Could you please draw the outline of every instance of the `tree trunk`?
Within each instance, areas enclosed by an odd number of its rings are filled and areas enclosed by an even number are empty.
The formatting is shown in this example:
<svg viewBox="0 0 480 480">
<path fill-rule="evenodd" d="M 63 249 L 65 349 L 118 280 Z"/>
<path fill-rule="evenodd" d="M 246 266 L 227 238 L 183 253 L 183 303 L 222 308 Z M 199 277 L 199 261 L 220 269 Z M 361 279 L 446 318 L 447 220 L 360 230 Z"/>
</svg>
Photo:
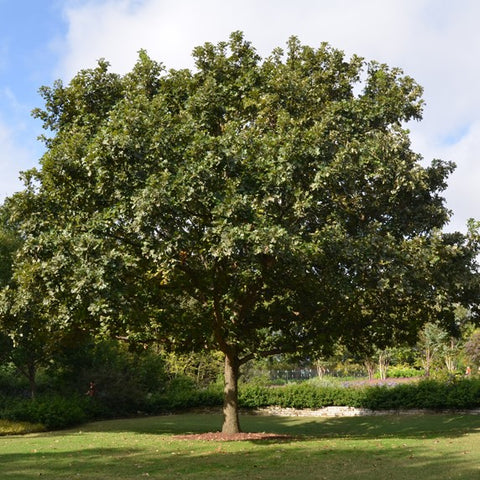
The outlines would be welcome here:
<svg viewBox="0 0 480 480">
<path fill-rule="evenodd" d="M 317 360 L 316 362 L 315 360 L 314 366 L 316 367 L 317 375 L 319 378 L 323 378 L 326 372 L 326 368 L 324 364 L 323 364 L 321 360 Z"/>
<path fill-rule="evenodd" d="M 35 399 L 37 390 L 36 379 L 36 367 L 34 363 L 30 362 L 28 365 L 28 377 L 30 389 L 30 394 L 32 399 Z"/>
<path fill-rule="evenodd" d="M 449 347 L 446 348 L 445 358 L 444 359 L 447 369 L 447 370 L 450 374 L 454 374 L 455 370 L 456 370 L 455 359 L 456 348 L 455 341 L 453 337 L 451 337 Z"/>
<path fill-rule="evenodd" d="M 379 369 L 380 379 L 385 380 L 387 377 L 387 370 L 389 362 L 389 355 L 387 351 L 381 351 L 379 354 Z"/>
<path fill-rule="evenodd" d="M 225 355 L 224 386 L 224 401 L 223 412 L 224 418 L 223 422 L 222 433 L 232 434 L 241 432 L 239 421 L 238 408 L 238 387 L 239 365 L 238 358 L 234 355 Z"/>
<path fill-rule="evenodd" d="M 367 358 L 364 362 L 364 364 L 366 368 L 369 380 L 373 380 L 374 378 L 376 366 L 376 362 L 371 358 Z"/>
<path fill-rule="evenodd" d="M 429 377 L 430 375 L 430 371 L 432 360 L 432 354 L 430 348 L 427 347 L 425 350 L 424 367 L 425 373 L 425 377 Z"/>
</svg>

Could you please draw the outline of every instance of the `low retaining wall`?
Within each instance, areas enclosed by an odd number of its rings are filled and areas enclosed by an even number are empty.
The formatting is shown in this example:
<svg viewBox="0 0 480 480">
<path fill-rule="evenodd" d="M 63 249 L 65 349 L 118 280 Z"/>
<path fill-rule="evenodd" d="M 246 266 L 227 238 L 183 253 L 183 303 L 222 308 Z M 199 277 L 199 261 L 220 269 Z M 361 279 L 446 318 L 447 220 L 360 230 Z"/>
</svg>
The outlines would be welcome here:
<svg viewBox="0 0 480 480">
<path fill-rule="evenodd" d="M 344 417 L 367 416 L 394 415 L 413 415 L 433 413 L 479 414 L 480 414 L 480 409 L 466 410 L 441 410 L 443 411 L 420 409 L 398 410 L 372 410 L 364 408 L 360 408 L 343 406 L 330 406 L 317 409 L 306 409 L 284 408 L 273 406 L 269 407 L 255 409 L 252 413 L 260 415 L 285 416 L 327 417 Z"/>
</svg>

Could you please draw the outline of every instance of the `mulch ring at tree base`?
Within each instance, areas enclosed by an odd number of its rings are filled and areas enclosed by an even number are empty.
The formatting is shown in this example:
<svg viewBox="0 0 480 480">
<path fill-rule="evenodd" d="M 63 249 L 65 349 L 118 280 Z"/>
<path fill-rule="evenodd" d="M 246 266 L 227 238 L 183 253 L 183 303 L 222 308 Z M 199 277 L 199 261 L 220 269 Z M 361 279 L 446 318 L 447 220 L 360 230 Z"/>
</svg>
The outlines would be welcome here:
<svg viewBox="0 0 480 480">
<path fill-rule="evenodd" d="M 243 432 L 232 434 L 228 434 L 220 432 L 206 432 L 208 433 L 195 434 L 177 435 L 173 436 L 174 439 L 185 440 L 221 441 L 247 441 L 270 440 L 290 440 L 294 438 L 293 436 L 280 434 L 260 432 Z"/>
</svg>

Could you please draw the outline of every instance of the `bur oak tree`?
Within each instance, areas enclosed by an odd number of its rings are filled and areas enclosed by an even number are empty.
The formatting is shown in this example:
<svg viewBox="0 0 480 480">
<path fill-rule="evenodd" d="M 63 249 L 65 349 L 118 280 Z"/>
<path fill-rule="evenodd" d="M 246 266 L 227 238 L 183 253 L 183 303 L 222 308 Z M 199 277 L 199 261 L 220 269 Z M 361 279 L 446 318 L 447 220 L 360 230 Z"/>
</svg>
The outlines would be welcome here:
<svg viewBox="0 0 480 480">
<path fill-rule="evenodd" d="M 46 106 L 34 112 L 50 133 L 39 169 L 28 173 L 25 191 L 17 198 L 17 215 L 25 240 L 17 272 L 30 271 L 26 287 L 43 289 L 43 307 L 58 328 L 86 328 L 145 340 L 155 337 L 171 349 L 220 350 L 225 356 L 224 433 L 239 432 L 237 384 L 240 366 L 252 358 L 279 353 L 325 353 L 340 342 L 352 350 L 365 350 L 369 344 L 381 348 L 398 341 L 413 340 L 420 326 L 433 316 L 441 323 L 453 321 L 453 303 L 468 304 L 475 289 L 476 238 L 473 231 L 469 235 L 440 233 L 449 216 L 441 194 L 454 165 L 437 160 L 428 165 L 411 149 L 406 122 L 422 118 L 422 88 L 400 70 L 354 56 L 350 58 L 325 43 L 314 49 L 291 37 L 284 52 L 278 48 L 263 60 L 238 31 L 226 42 L 202 45 L 194 50 L 195 69 L 168 70 L 141 51 L 132 71 L 122 76 L 110 72 L 108 63 L 102 59 L 94 69 L 80 71 L 67 86 L 60 81 L 40 90 Z"/>
</svg>

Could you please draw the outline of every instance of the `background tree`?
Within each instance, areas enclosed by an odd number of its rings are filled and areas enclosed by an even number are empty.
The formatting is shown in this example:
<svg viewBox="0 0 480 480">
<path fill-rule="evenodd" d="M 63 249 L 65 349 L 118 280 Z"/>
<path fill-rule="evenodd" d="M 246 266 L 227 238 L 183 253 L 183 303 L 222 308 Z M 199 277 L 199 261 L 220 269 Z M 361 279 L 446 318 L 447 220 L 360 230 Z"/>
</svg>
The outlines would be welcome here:
<svg viewBox="0 0 480 480">
<path fill-rule="evenodd" d="M 466 342 L 464 348 L 468 361 L 480 369 L 480 331 L 478 330 L 474 332 Z"/>
<path fill-rule="evenodd" d="M 448 338 L 447 342 L 442 345 L 441 353 L 447 372 L 451 375 L 455 374 L 458 366 L 457 361 L 462 349 L 462 344 L 461 339 L 450 335 Z"/>
<path fill-rule="evenodd" d="M 132 71 L 123 77 L 110 73 L 104 60 L 95 69 L 82 71 L 65 87 L 60 81 L 41 90 L 46 106 L 35 114 L 52 133 L 39 171 L 28 172 L 25 192 L 18 199 L 14 217 L 21 225 L 25 241 L 17 272 L 33 272 L 28 276 L 19 274 L 19 289 L 30 290 L 35 284 L 43 286 L 44 321 L 58 329 L 81 328 L 145 339 L 156 338 L 173 350 L 221 350 L 225 359 L 224 432 L 238 432 L 237 384 L 240 366 L 252 358 L 279 353 L 327 353 L 335 345 L 344 344 L 352 351 L 365 350 L 368 344 L 383 348 L 398 341 L 412 341 L 421 325 L 433 317 L 446 324 L 453 322 L 453 302 L 468 304 L 476 293 L 475 260 L 477 244 L 473 229 L 469 235 L 439 233 L 449 216 L 441 196 L 454 165 L 437 160 L 423 167 L 420 156 L 412 152 L 404 122 L 422 117 L 421 88 L 401 71 L 355 56 L 351 58 L 323 43 L 317 50 L 290 39 L 285 53 L 278 48 L 263 61 L 240 33 L 233 33 L 229 41 L 194 49 L 196 70 L 166 71 L 142 51 Z"/>
<path fill-rule="evenodd" d="M 0 210 L 0 345 L 0 357 L 3 361 L 12 363 L 18 372 L 28 380 L 31 398 L 35 397 L 37 389 L 37 384 L 36 380 L 38 368 L 48 362 L 58 339 L 48 327 L 41 314 L 41 307 L 44 297 L 44 290 L 39 291 L 39 284 L 30 282 L 30 273 L 36 268 L 32 263 L 24 264 L 25 270 L 14 269 L 15 260 L 25 239 L 20 234 L 18 225 L 10 220 L 12 206 L 15 199 L 9 199 Z M 22 276 L 21 283 L 23 288 L 19 289 L 17 279 Z"/>
<path fill-rule="evenodd" d="M 421 362 L 424 368 L 426 378 L 430 376 L 431 370 L 435 363 L 438 365 L 442 363 L 442 355 L 448 347 L 450 341 L 450 337 L 447 331 L 436 324 L 429 322 L 423 328 L 420 332 L 418 345 L 422 354 Z"/>
<path fill-rule="evenodd" d="M 378 367 L 380 379 L 385 380 L 387 377 L 387 372 L 391 357 L 391 353 L 388 349 L 378 350 Z"/>
</svg>

